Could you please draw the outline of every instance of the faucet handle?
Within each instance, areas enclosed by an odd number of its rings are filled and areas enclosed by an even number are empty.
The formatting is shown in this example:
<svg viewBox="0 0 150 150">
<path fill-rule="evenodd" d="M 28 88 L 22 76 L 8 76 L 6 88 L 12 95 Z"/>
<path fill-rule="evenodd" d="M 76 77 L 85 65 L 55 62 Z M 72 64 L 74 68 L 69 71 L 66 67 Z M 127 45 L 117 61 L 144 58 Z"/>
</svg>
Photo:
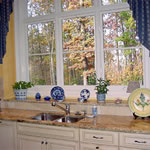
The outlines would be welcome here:
<svg viewBox="0 0 150 150">
<path fill-rule="evenodd" d="M 87 111 L 86 110 L 82 110 L 80 111 L 84 113 L 84 117 L 85 116 L 87 115 Z"/>
</svg>

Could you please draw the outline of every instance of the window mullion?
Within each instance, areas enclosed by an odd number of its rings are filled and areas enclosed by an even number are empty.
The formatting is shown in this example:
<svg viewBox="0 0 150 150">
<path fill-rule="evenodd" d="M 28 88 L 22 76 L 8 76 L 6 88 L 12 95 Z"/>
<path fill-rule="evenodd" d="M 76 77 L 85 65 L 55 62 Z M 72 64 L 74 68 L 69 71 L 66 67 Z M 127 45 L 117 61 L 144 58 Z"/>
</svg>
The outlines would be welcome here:
<svg viewBox="0 0 150 150">
<path fill-rule="evenodd" d="M 150 69 L 149 70 L 150 63 L 149 52 L 143 45 L 143 67 L 144 65 L 143 70 L 143 75 L 145 80 L 144 81 L 144 87 L 146 88 L 150 88 L 150 79 L 149 81 Z"/>
<path fill-rule="evenodd" d="M 56 67 L 57 71 L 56 69 L 57 73 L 57 83 L 58 85 L 62 85 L 64 84 L 63 69 L 63 57 L 62 46 L 62 42 L 59 41 L 62 41 L 62 37 L 61 34 L 62 36 L 61 32 L 62 34 L 61 30 L 62 32 L 61 25 L 61 20 L 57 18 L 56 19 L 56 25 L 55 23 L 56 29 Z"/>
<path fill-rule="evenodd" d="M 102 24 L 103 26 L 102 19 L 102 15 L 97 9 L 96 14 L 96 25 L 95 23 L 96 27 L 95 29 L 96 43 L 96 71 L 98 79 L 100 77 L 104 77 L 104 61 L 103 46 L 103 31 Z"/>
</svg>

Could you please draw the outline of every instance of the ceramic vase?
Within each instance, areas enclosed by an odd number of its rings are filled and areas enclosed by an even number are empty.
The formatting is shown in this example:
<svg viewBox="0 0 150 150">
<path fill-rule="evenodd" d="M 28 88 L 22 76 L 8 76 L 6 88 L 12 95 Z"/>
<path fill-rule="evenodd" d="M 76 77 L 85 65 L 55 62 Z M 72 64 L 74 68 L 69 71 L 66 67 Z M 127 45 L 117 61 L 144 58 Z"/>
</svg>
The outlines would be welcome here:
<svg viewBox="0 0 150 150">
<path fill-rule="evenodd" d="M 105 102 L 106 96 L 106 94 L 97 94 L 97 102 Z"/>
</svg>

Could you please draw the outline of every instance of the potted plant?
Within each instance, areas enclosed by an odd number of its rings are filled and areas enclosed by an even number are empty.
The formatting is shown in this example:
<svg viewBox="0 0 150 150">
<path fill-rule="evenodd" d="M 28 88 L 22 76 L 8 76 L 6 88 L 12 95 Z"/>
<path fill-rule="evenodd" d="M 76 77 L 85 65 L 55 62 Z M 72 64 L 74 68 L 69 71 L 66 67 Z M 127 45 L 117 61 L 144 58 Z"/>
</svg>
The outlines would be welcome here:
<svg viewBox="0 0 150 150">
<path fill-rule="evenodd" d="M 33 87 L 34 86 L 33 83 L 24 81 L 17 81 L 19 82 L 15 82 L 12 86 L 13 87 L 16 98 L 16 100 L 26 100 L 27 94 L 27 89 Z"/>
<path fill-rule="evenodd" d="M 110 80 L 105 80 L 101 78 L 96 80 L 98 81 L 97 82 L 95 90 L 98 92 L 96 92 L 97 96 L 97 101 L 100 102 L 104 102 L 106 97 L 106 95 L 108 91 L 107 85 L 108 87 L 110 84 Z"/>
</svg>

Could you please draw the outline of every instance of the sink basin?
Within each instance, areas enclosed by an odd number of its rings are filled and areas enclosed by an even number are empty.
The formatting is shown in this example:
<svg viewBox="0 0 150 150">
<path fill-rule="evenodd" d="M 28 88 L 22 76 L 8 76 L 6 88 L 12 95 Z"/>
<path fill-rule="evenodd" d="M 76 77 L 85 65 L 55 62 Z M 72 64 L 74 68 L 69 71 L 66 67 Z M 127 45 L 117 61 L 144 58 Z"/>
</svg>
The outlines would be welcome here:
<svg viewBox="0 0 150 150">
<path fill-rule="evenodd" d="M 85 117 L 74 117 L 70 116 L 67 116 L 60 118 L 54 121 L 59 122 L 73 123 L 77 122 L 83 119 Z"/>
<path fill-rule="evenodd" d="M 59 118 L 63 117 L 63 115 L 54 114 L 50 113 L 42 113 L 36 116 L 32 117 L 32 119 L 37 120 L 42 120 L 53 121 Z"/>
<path fill-rule="evenodd" d="M 59 122 L 74 123 L 79 121 L 85 117 L 81 116 L 77 116 L 79 117 L 75 116 L 66 116 L 57 114 L 47 113 L 42 113 L 38 115 L 37 115 L 31 118 L 34 120 L 53 121 Z"/>
</svg>

